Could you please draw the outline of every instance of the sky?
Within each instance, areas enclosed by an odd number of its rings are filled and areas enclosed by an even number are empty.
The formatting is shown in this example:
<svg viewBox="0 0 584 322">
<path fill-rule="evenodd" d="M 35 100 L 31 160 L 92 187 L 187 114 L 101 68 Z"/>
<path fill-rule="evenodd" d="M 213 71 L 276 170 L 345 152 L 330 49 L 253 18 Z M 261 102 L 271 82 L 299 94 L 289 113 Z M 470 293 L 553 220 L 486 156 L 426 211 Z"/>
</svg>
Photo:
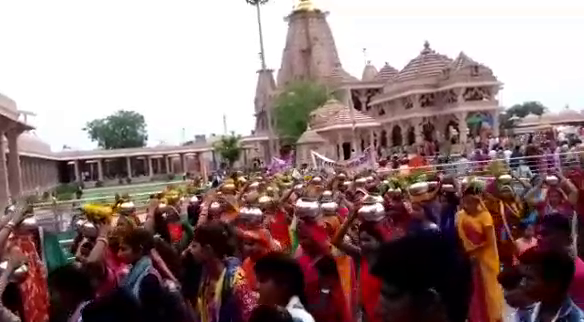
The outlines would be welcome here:
<svg viewBox="0 0 584 322">
<path fill-rule="evenodd" d="M 16 101 L 19 109 L 37 113 L 31 123 L 37 127 L 36 134 L 57 151 L 65 145 L 78 149 L 90 149 L 95 147 L 82 129 L 87 121 L 106 116 L 120 109 L 134 110 L 146 116 L 150 145 L 180 143 L 198 134 L 223 133 L 223 114 L 229 130 L 246 136 L 254 128 L 253 105 L 257 70 L 260 66 L 258 32 L 255 9 L 241 0 L 99 0 L 0 0 L 0 92 Z M 584 30 L 584 2 L 576 0 L 505 0 L 474 1 L 454 0 L 417 0 L 399 1 L 377 0 L 314 0 L 315 6 L 330 12 L 329 20 L 344 68 L 360 78 L 366 59 L 380 68 L 386 62 L 399 69 L 418 54 L 427 39 L 433 49 L 452 58 L 462 51 L 475 60 L 489 66 L 505 85 L 499 97 L 502 107 L 535 99 L 556 112 L 567 105 L 576 110 L 584 109 L 584 47 L 581 35 Z M 262 10 L 267 65 L 278 71 L 287 29 L 284 19 L 294 4 L 294 0 L 271 0 Z"/>
</svg>

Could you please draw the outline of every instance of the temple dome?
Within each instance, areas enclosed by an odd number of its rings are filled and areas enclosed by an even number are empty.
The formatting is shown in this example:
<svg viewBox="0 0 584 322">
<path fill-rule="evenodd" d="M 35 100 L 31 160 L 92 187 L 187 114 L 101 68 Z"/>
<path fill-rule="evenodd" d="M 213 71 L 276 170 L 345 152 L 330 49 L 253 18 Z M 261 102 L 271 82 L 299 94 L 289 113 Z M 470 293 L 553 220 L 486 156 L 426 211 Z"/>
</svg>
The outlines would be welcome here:
<svg viewBox="0 0 584 322">
<path fill-rule="evenodd" d="M 419 79 L 436 77 L 442 74 L 444 69 L 448 67 L 452 62 L 452 60 L 446 56 L 438 53 L 431 49 L 429 43 L 426 41 L 423 49 L 418 56 L 410 61 L 397 75 L 394 80 L 395 83 L 401 83 Z"/>
<path fill-rule="evenodd" d="M 375 80 L 386 82 L 393 78 L 394 77 L 398 74 L 398 70 L 391 66 L 386 62 L 384 66 L 379 70 L 379 73 L 375 76 Z"/>
<path fill-rule="evenodd" d="M 35 133 L 30 131 L 26 131 L 18 136 L 18 148 L 20 152 L 31 153 L 43 155 L 51 154 L 52 153 L 50 145 L 39 138 Z"/>
<path fill-rule="evenodd" d="M 378 73 L 377 69 L 372 65 L 370 61 L 368 61 L 364 68 L 362 75 L 362 79 L 361 80 L 366 82 L 370 81 L 374 81 Z"/>
<path fill-rule="evenodd" d="M 335 99 L 330 99 L 322 106 L 310 113 L 309 120 L 309 125 L 320 132 L 329 130 L 350 128 L 354 125 L 356 128 L 363 127 L 371 127 L 380 126 L 380 123 L 371 117 L 360 112 L 354 109 L 352 110 L 347 106 Z"/>
<path fill-rule="evenodd" d="M 306 131 L 301 135 L 297 142 L 297 144 L 309 144 L 322 143 L 326 143 L 326 140 L 315 131 L 310 128 L 310 126 L 308 126 Z"/>
</svg>

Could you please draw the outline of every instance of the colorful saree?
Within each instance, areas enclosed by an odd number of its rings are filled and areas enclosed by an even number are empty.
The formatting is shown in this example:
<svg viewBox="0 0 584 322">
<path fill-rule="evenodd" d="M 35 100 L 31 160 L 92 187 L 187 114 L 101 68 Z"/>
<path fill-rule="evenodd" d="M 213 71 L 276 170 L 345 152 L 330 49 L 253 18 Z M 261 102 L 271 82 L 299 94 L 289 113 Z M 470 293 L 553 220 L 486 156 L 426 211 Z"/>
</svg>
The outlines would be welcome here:
<svg viewBox="0 0 584 322">
<path fill-rule="evenodd" d="M 357 291 L 356 270 L 353 259 L 352 257 L 345 254 L 341 251 L 333 247 L 332 253 L 336 262 L 342 289 L 345 296 L 349 311 L 353 314 L 355 314 L 357 305 Z M 341 224 L 339 217 L 335 216 L 325 216 L 323 219 L 329 238 L 333 238 L 340 228 Z"/>
<path fill-rule="evenodd" d="M 30 234 L 23 235 L 19 234 L 11 238 L 10 242 L 15 246 L 19 247 L 28 260 L 29 270 L 28 276 L 19 286 L 23 305 L 24 313 L 23 322 L 44 322 L 49 320 L 49 298 L 47 280 L 47 274 L 44 266 L 38 255 L 35 244 L 33 240 L 33 236 Z"/>
<path fill-rule="evenodd" d="M 200 322 L 243 322 L 248 321 L 252 310 L 256 306 L 257 300 L 248 285 L 243 271 L 237 258 L 229 257 L 225 262 L 225 268 L 218 280 L 213 283 L 205 276 L 202 282 L 197 299 L 197 305 L 196 310 Z"/>
<path fill-rule="evenodd" d="M 488 211 L 483 210 L 475 216 L 468 215 L 464 210 L 460 210 L 457 216 L 457 229 L 464 248 L 471 258 L 472 263 L 473 287 L 473 293 L 471 299 L 469 317 L 469 322 L 502 322 L 503 306 L 504 301 L 502 289 L 497 280 L 500 268 L 495 235 L 493 219 Z"/>
</svg>

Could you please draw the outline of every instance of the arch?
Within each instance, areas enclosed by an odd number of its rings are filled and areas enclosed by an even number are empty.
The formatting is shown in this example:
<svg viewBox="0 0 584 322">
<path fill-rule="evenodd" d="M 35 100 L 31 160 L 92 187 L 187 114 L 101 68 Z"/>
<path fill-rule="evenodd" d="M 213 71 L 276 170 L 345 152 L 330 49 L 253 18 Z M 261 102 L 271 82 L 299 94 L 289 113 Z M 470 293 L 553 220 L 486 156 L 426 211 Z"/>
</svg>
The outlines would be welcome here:
<svg viewBox="0 0 584 322">
<path fill-rule="evenodd" d="M 380 143 L 379 145 L 384 148 L 387 148 L 388 144 L 387 132 L 384 130 L 381 131 Z"/>
<path fill-rule="evenodd" d="M 460 131 L 458 122 L 452 119 L 450 120 L 449 120 L 445 127 L 445 131 L 446 139 L 450 140 L 453 143 L 457 143 L 459 140 Z"/>
<path fill-rule="evenodd" d="M 399 125 L 395 125 L 392 129 L 392 133 L 391 137 L 392 141 L 392 146 L 402 146 L 403 144 L 402 130 L 400 126 Z"/>
<path fill-rule="evenodd" d="M 435 137 L 435 128 L 433 124 L 429 122 L 422 124 L 422 134 L 425 141 L 428 141 L 433 142 Z"/>
<path fill-rule="evenodd" d="M 407 145 L 414 145 L 416 140 L 415 130 L 413 126 L 410 126 L 408 129 L 406 139 L 407 137 Z"/>
</svg>

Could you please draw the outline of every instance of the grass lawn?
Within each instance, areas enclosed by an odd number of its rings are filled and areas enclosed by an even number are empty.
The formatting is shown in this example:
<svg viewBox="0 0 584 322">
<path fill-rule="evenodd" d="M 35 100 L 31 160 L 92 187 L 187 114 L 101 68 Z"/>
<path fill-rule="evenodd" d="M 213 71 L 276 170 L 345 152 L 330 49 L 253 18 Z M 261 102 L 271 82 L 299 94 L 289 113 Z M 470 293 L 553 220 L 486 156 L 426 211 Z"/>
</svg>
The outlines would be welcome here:
<svg viewBox="0 0 584 322">
<path fill-rule="evenodd" d="M 131 196 L 137 194 L 149 194 L 159 192 L 165 189 L 169 184 L 176 185 L 181 185 L 187 182 L 180 180 L 182 181 L 174 181 L 170 182 L 166 181 L 160 182 L 154 182 L 134 184 L 117 186 L 110 187 L 94 188 L 85 189 L 83 192 L 83 199 L 90 198 L 113 198 L 117 192 L 118 195 L 128 194 Z"/>
</svg>

